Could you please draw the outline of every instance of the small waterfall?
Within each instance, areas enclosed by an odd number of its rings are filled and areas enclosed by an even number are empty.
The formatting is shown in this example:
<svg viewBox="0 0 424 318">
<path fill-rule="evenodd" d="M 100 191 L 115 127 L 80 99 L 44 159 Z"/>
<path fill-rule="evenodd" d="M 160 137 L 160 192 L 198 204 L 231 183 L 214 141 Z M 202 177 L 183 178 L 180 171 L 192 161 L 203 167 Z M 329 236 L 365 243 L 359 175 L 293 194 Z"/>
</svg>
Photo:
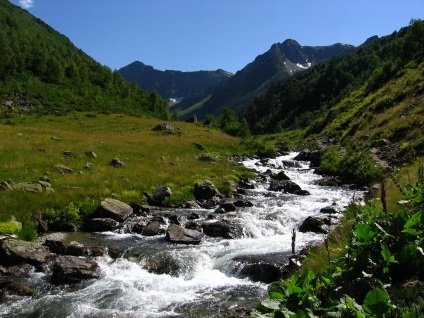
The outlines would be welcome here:
<svg viewBox="0 0 424 318">
<path fill-rule="evenodd" d="M 292 233 L 308 216 L 320 215 L 320 209 L 335 203 L 342 207 L 348 205 L 353 196 L 353 191 L 342 187 L 323 187 L 316 184 L 321 176 L 315 174 L 306 162 L 293 161 L 295 153 L 261 162 L 256 159 L 246 160 L 242 164 L 265 176 L 257 181 L 254 189 L 246 189 L 246 199 L 254 204 L 220 216 L 243 229 L 240 238 L 230 239 L 205 237 L 200 245 L 192 246 L 172 245 L 166 243 L 163 236 L 145 237 L 140 235 L 114 233 L 80 234 L 84 244 L 99 244 L 111 247 L 120 247 L 124 255 L 116 260 L 106 257 L 96 259 L 102 270 L 102 277 L 97 280 L 85 282 L 78 286 L 52 287 L 49 283 L 49 274 L 34 273 L 25 283 L 37 291 L 37 296 L 17 299 L 0 305 L 0 317 L 7 317 L 221 317 L 225 308 L 246 303 L 255 303 L 266 294 L 267 285 L 273 274 L 283 267 L 291 253 Z M 270 173 L 276 174 L 283 170 L 287 177 L 311 195 L 298 195 L 276 191 L 269 191 Z M 295 245 L 298 251 L 309 244 L 323 240 L 323 234 L 298 232 Z M 200 217 L 206 219 L 214 210 L 198 210 Z M 189 215 L 193 210 L 182 211 L 180 215 Z"/>
</svg>

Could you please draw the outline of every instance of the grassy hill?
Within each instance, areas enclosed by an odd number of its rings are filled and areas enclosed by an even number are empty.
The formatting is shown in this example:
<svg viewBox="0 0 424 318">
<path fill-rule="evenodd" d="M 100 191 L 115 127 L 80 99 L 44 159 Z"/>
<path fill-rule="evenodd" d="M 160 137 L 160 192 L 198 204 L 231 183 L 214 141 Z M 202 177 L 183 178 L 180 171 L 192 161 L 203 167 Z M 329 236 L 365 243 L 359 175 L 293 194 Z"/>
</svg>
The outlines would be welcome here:
<svg viewBox="0 0 424 318">
<path fill-rule="evenodd" d="M 65 211 L 70 204 L 77 206 L 81 218 L 88 213 L 92 213 L 103 198 L 112 196 L 128 203 L 143 203 L 145 199 L 142 194 L 145 190 L 150 192 L 160 185 L 168 185 L 173 192 L 171 204 L 181 203 L 193 199 L 192 190 L 195 182 L 209 179 L 225 194 L 228 190 L 227 180 L 237 180 L 244 172 L 236 163 L 225 160 L 225 156 L 239 154 L 244 151 L 236 139 L 222 133 L 192 124 L 177 122 L 173 123 L 177 133 L 171 134 L 152 131 L 153 127 L 164 122 L 157 119 L 142 118 L 120 115 L 110 115 L 91 113 L 77 113 L 66 116 L 27 116 L 1 121 L 0 135 L 2 142 L 0 152 L 3 168 L 0 172 L 0 181 L 6 181 L 15 189 L 11 191 L 0 191 L 0 221 L 7 221 L 12 215 L 30 229 L 34 229 L 33 217 L 48 210 Z M 44 189 L 40 192 L 25 189 L 27 184 L 39 180 L 48 180 L 54 190 Z M 202 154 L 217 156 L 217 161 L 212 163 L 196 159 Z M 110 163 L 113 158 L 119 158 L 127 168 L 113 168 Z M 62 165 L 73 170 L 73 173 L 60 173 L 54 166 Z M 206 149 L 202 151 L 195 147 L 194 143 L 200 144 Z M 86 155 L 91 151 L 96 154 L 97 158 Z"/>
<path fill-rule="evenodd" d="M 167 104 L 157 93 L 148 93 L 139 89 L 135 84 L 127 84 L 117 71 L 113 71 L 97 62 L 73 45 L 70 40 L 24 10 L 12 4 L 7 0 L 0 0 L 0 115 L 7 116 L 11 113 L 34 112 L 42 114 L 62 113 L 74 111 L 95 110 L 121 112 L 139 114 L 147 114 L 163 118 L 168 117 Z"/>
</svg>

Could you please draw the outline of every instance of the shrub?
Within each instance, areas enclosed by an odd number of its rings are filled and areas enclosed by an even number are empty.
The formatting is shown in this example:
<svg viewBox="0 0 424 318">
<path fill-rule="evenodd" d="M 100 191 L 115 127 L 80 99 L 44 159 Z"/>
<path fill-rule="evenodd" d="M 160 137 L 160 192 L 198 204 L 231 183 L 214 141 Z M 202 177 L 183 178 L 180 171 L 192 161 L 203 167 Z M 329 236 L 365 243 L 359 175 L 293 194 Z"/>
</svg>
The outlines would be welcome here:
<svg viewBox="0 0 424 318">
<path fill-rule="evenodd" d="M 12 221 L 4 222 L 0 222 L 0 234 L 15 234 L 22 230 L 22 225 L 21 223 L 14 220 L 10 220 Z"/>
<path fill-rule="evenodd" d="M 81 225 L 88 216 L 93 210 L 90 205 L 86 204 L 78 203 L 71 202 L 65 207 L 61 209 L 53 209 L 55 208 L 45 210 L 43 214 L 49 224 L 52 224 L 57 226 L 73 224 L 77 226 Z"/>
<path fill-rule="evenodd" d="M 353 182 L 359 185 L 367 185 L 372 183 L 381 179 L 382 175 L 382 169 L 373 160 L 370 155 L 362 152 L 349 152 L 339 146 L 329 146 L 322 156 L 320 170 L 325 174 L 340 176 L 346 181 Z"/>
</svg>

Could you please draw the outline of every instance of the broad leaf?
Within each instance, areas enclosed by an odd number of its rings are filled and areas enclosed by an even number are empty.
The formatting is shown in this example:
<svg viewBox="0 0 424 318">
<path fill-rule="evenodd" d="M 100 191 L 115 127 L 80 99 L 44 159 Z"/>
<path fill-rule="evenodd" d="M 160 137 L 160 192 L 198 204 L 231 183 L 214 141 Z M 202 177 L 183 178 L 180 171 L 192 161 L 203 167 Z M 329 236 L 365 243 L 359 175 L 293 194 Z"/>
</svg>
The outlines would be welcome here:
<svg viewBox="0 0 424 318">
<path fill-rule="evenodd" d="M 364 243 L 366 244 L 370 242 L 375 235 L 376 234 L 375 232 L 371 230 L 371 226 L 367 224 L 356 224 L 355 227 L 356 238 L 359 242 Z"/>
<path fill-rule="evenodd" d="M 276 299 L 264 299 L 260 304 L 260 305 L 268 309 L 275 310 L 281 309 L 280 308 L 281 301 Z"/>
<path fill-rule="evenodd" d="M 391 307 L 390 300 L 389 296 L 387 294 L 384 290 L 377 288 L 376 288 L 367 293 L 367 294 L 364 301 L 363 307 L 365 311 L 371 314 L 374 314 L 380 317 L 384 314 L 388 312 Z"/>
<path fill-rule="evenodd" d="M 397 263 L 397 262 L 393 255 L 391 254 L 386 245 L 382 245 L 382 249 L 381 253 L 385 261 L 391 263 Z"/>
</svg>

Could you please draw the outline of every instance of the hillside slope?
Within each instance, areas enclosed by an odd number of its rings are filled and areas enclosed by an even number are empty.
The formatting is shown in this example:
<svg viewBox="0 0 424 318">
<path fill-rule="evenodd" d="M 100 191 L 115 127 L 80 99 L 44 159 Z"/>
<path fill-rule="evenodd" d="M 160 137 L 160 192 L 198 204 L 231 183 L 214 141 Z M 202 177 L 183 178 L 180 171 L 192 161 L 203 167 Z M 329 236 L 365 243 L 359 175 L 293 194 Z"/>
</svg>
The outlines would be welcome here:
<svg viewBox="0 0 424 318">
<path fill-rule="evenodd" d="M 155 91 L 160 94 L 163 98 L 188 98 L 194 96 L 203 96 L 222 84 L 226 83 L 232 74 L 221 69 L 214 71 L 206 71 L 184 72 L 171 70 L 161 71 L 137 61 L 130 64 L 118 70 L 125 80 L 129 82 L 136 82 L 139 87 L 150 92 Z"/>
<path fill-rule="evenodd" d="M 274 44 L 266 53 L 258 56 L 255 60 L 239 71 L 224 85 L 216 89 L 209 100 L 204 104 L 202 108 L 194 111 L 198 117 L 203 118 L 206 114 L 220 115 L 225 107 L 229 107 L 237 112 L 248 105 L 256 96 L 267 91 L 272 84 L 290 77 L 310 67 L 310 66 L 332 57 L 353 50 L 353 46 L 338 43 L 330 46 L 320 46 L 316 47 L 308 46 L 301 46 L 298 42 L 289 39 L 281 43 Z M 188 117 L 193 114 L 187 114 Z"/>
<path fill-rule="evenodd" d="M 415 21 L 410 26 L 390 35 L 363 45 L 351 53 L 337 57 L 326 63 L 322 63 L 285 82 L 274 85 L 267 94 L 256 98 L 245 112 L 245 117 L 254 133 L 272 133 L 300 129 L 304 130 L 303 139 L 316 137 L 356 149 L 371 149 L 380 156 L 392 162 L 423 154 L 424 108 L 423 94 L 424 90 L 424 21 Z"/>
<path fill-rule="evenodd" d="M 134 85 L 127 84 L 117 71 L 112 71 L 94 60 L 72 44 L 70 40 L 37 18 L 6 0 L 0 0 L 0 110 L 29 111 L 41 113 L 61 113 L 78 110 L 116 111 L 129 113 L 146 114 L 162 117 L 168 117 L 167 104 L 156 94 L 149 94 Z"/>
</svg>

